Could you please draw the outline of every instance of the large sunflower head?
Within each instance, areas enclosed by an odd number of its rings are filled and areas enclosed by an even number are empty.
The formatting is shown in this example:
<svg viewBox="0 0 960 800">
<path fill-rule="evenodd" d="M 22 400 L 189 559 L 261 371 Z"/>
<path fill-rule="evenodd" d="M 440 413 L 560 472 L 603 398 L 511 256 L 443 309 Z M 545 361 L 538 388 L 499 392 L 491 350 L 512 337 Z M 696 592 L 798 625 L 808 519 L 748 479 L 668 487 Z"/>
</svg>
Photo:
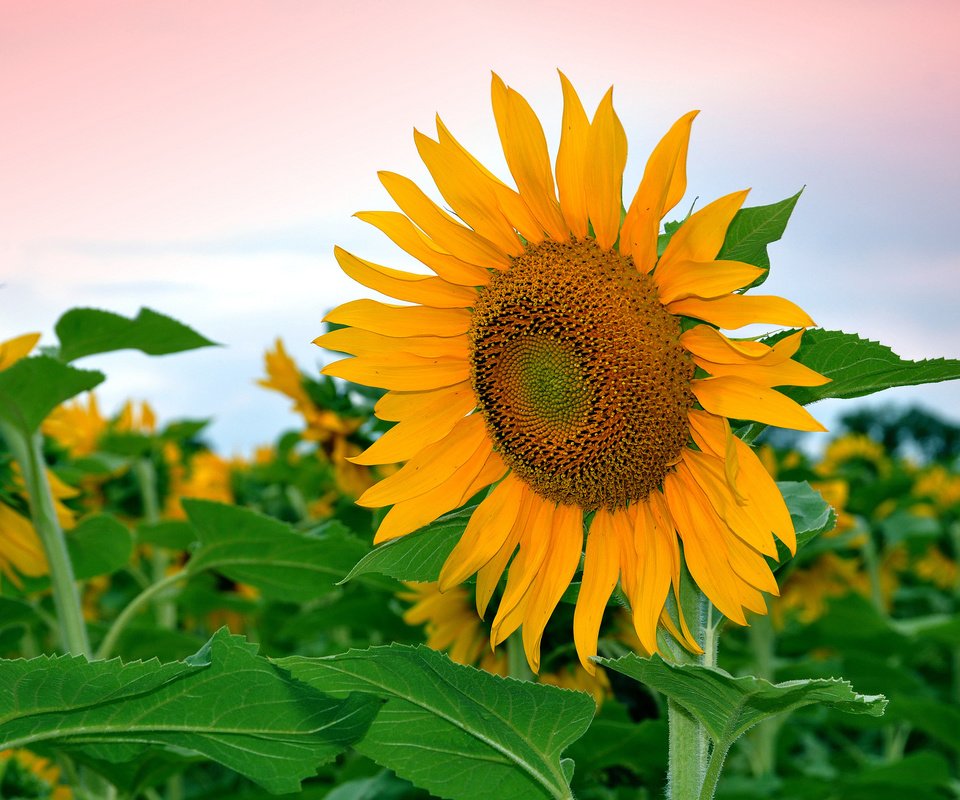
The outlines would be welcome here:
<svg viewBox="0 0 960 800">
<path fill-rule="evenodd" d="M 329 375 L 388 390 L 374 410 L 380 418 L 398 423 L 355 460 L 366 465 L 406 461 L 405 467 L 366 491 L 358 502 L 369 507 L 392 506 L 375 535 L 378 542 L 406 535 L 485 491 L 439 580 L 443 590 L 477 573 L 477 597 L 484 608 L 509 563 L 508 577 L 492 627 L 494 645 L 520 627 L 530 666 L 537 671 L 543 628 L 584 558 L 574 626 L 576 649 L 589 670 L 604 607 L 618 582 L 630 602 L 637 633 L 647 651 L 657 650 L 656 631 L 669 591 L 678 591 L 681 556 L 701 589 L 727 617 L 744 624 L 744 610 L 765 611 L 763 593 L 778 590 L 765 556 L 776 556 L 774 537 L 795 548 L 793 525 L 781 495 L 751 449 L 732 433 L 728 418 L 752 420 L 802 430 L 823 430 L 805 410 L 772 387 L 822 384 L 826 379 L 792 359 L 800 344 L 801 330 L 773 344 L 730 338 L 719 331 L 758 322 L 803 327 L 814 323 L 787 299 L 741 295 L 763 272 L 754 265 L 717 259 L 727 231 L 747 192 L 733 192 L 690 215 L 659 250 L 660 220 L 685 195 L 687 145 L 695 111 L 682 116 L 655 148 L 624 215 L 621 197 L 628 144 L 608 91 L 590 121 L 572 85 L 561 75 L 564 103 L 561 138 L 554 168 L 539 121 L 526 101 L 494 75 L 492 108 L 515 189 L 495 177 L 465 150 L 438 119 L 436 139 L 415 132 L 416 146 L 449 209 L 447 213 L 406 177 L 381 172 L 381 181 L 402 211 L 358 213 L 431 271 L 418 275 L 367 262 L 338 248 L 335 255 L 344 271 L 365 286 L 409 305 L 357 299 L 328 313 L 326 320 L 346 326 L 318 338 L 318 344 L 355 356 L 326 366 Z M 697 647 L 682 621 L 678 634 Z"/>
</svg>

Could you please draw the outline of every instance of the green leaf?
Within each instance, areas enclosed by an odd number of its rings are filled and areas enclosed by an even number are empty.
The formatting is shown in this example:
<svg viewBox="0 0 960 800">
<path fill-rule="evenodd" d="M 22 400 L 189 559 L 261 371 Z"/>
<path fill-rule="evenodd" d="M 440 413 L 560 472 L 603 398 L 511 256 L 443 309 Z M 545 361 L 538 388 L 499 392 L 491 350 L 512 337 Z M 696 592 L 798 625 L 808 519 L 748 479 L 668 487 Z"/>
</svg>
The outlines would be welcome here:
<svg viewBox="0 0 960 800">
<path fill-rule="evenodd" d="M 43 421 L 55 407 L 82 392 L 92 389 L 106 379 L 102 372 L 76 369 L 47 356 L 35 356 L 21 359 L 5 370 L 0 371 L 0 418 L 14 426 L 23 434 L 28 436 L 38 429 Z"/>
<path fill-rule="evenodd" d="M 747 730 L 764 719 L 808 705 L 819 704 L 850 713 L 880 716 L 886 705 L 886 699 L 879 695 L 867 696 L 856 694 L 848 682 L 838 679 L 795 680 L 777 684 L 751 676 L 735 677 L 718 668 L 694 664 L 670 665 L 658 656 L 643 659 L 633 653 L 615 660 L 598 658 L 597 662 L 643 683 L 667 696 L 699 720 L 720 750 L 727 747 Z"/>
<path fill-rule="evenodd" d="M 244 508 L 209 501 L 190 499 L 182 503 L 190 521 L 196 529 L 201 544 L 188 563 L 187 569 L 194 574 L 205 569 L 212 569 L 234 580 L 255 586 L 268 598 L 292 601 L 309 601 L 332 589 L 366 551 L 366 546 L 338 523 L 329 523 L 322 535 L 305 535 L 276 520 Z"/>
<path fill-rule="evenodd" d="M 73 751 L 86 758 L 114 762 L 140 761 L 157 746 L 201 754 L 251 779 L 274 793 L 298 791 L 302 779 L 314 775 L 317 767 L 363 736 L 377 710 L 378 702 L 358 694 L 339 701 L 306 687 L 256 653 L 256 647 L 222 629 L 195 655 L 185 661 L 161 665 L 158 661 L 123 663 L 119 660 L 88 662 L 80 656 L 44 656 L 28 660 L 0 661 L 0 748 L 15 748 L 41 743 Z"/>
<path fill-rule="evenodd" d="M 953 705 L 929 698 L 900 698 L 895 701 L 897 714 L 911 723 L 915 727 L 960 753 L 960 709 Z"/>
<path fill-rule="evenodd" d="M 836 524 L 836 515 L 834 510 L 807 481 L 797 482 L 778 481 L 777 485 L 790 512 L 796 534 L 798 552 L 808 545 L 820 535 L 833 529 Z M 784 564 L 790 557 L 789 551 L 782 543 L 777 542 L 780 565 Z"/>
<path fill-rule="evenodd" d="M 0 597 L 0 631 L 15 627 L 30 627 L 41 621 L 41 619 L 34 608 L 28 603 L 19 599 Z"/>
<path fill-rule="evenodd" d="M 66 541 L 76 578 L 81 580 L 113 573 L 129 563 L 133 550 L 133 539 L 128 528 L 112 516 L 107 514 L 100 514 L 85 518 L 67 534 Z"/>
<path fill-rule="evenodd" d="M 464 531 L 476 506 L 470 506 L 444 516 L 414 533 L 386 543 L 375 548 L 360 559 L 344 578 L 344 582 L 368 573 L 380 573 L 400 580 L 426 582 L 438 580 L 442 566 Z"/>
<path fill-rule="evenodd" d="M 770 205 L 743 208 L 736 213 L 727 230 L 724 242 L 717 256 L 717 260 L 731 260 L 745 262 L 769 270 L 770 262 L 766 246 L 780 239 L 796 204 L 803 190 L 791 197 Z M 755 280 L 751 286 L 756 286 L 766 280 L 768 271 Z"/>
<path fill-rule="evenodd" d="M 138 526 L 136 537 L 139 544 L 149 544 L 172 550 L 184 550 L 197 541 L 197 533 L 195 528 L 188 522 L 176 520 L 167 520 L 152 524 L 142 523 Z"/>
<path fill-rule="evenodd" d="M 323 658 L 288 657 L 278 662 L 297 678 L 325 693 L 367 692 L 387 701 L 357 750 L 438 797 L 460 800 L 486 800 L 491 797 L 516 798 L 572 798 L 561 762 L 561 752 L 586 731 L 596 708 L 590 695 L 501 677 L 454 663 L 445 655 L 423 647 L 394 645 Z"/>
<path fill-rule="evenodd" d="M 606 702 L 586 733 L 569 748 L 568 753 L 578 764 L 578 777 L 599 773 L 614 767 L 626 768 L 652 782 L 660 779 L 667 763 L 668 730 L 665 719 L 648 719 L 638 722 L 633 721 L 621 705 L 611 702 Z"/>
<path fill-rule="evenodd" d="M 911 361 L 903 359 L 886 346 L 874 341 L 863 339 L 857 335 L 833 330 L 812 329 L 806 331 L 795 359 L 832 380 L 829 384 L 813 387 L 778 387 L 778 391 L 805 405 L 826 398 L 848 399 L 864 396 L 890 388 L 938 382 L 960 378 L 960 360 L 939 358 Z M 765 343 L 772 343 L 793 331 L 786 331 L 764 339 Z"/>
<path fill-rule="evenodd" d="M 92 308 L 75 308 L 64 313 L 56 324 L 55 329 L 60 342 L 60 357 L 67 362 L 90 355 L 127 349 L 136 349 L 150 355 L 163 355 L 216 345 L 189 327 L 167 316 L 146 308 L 141 308 L 136 317 L 131 319 L 115 313 Z"/>
</svg>

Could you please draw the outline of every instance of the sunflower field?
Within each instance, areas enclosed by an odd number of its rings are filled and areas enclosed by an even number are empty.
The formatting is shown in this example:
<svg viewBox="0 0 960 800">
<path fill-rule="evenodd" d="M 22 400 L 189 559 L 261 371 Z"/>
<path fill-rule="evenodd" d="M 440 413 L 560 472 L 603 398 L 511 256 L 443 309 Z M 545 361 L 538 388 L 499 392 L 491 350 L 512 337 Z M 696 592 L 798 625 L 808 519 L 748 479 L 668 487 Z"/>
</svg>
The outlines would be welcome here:
<svg viewBox="0 0 960 800">
<path fill-rule="evenodd" d="M 826 435 L 808 405 L 960 377 L 958 360 L 905 361 L 880 343 L 822 328 L 788 299 L 744 293 L 762 284 L 771 268 L 767 246 L 781 238 L 799 196 L 757 207 L 736 191 L 684 216 L 671 213 L 685 194 L 687 145 L 696 111 L 678 119 L 653 150 L 636 194 L 622 198 L 626 137 L 608 94 L 591 118 L 562 74 L 564 109 L 559 154 L 551 164 L 540 123 L 522 96 L 493 76 L 493 114 L 516 190 L 482 167 L 438 120 L 437 139 L 417 133 L 416 145 L 450 212 L 401 175 L 380 174 L 397 210 L 358 214 L 432 273 L 405 273 L 336 249 L 337 262 L 356 282 L 406 305 L 359 299 L 330 310 L 316 342 L 330 352 L 322 369 L 294 363 L 279 339 L 267 347 L 259 385 L 290 402 L 301 424 L 240 458 L 216 452 L 206 435 L 213 407 L 189 419 L 167 419 L 143 397 L 105 409 L 94 391 L 108 376 L 86 365 L 99 354 L 134 349 L 148 359 L 215 345 L 189 325 L 145 307 L 135 318 L 87 307 L 65 311 L 50 342 L 27 332 L 0 344 L 0 798 L 101 800 L 298 797 L 334 800 L 726 798 L 945 799 L 960 794 L 960 428 L 920 411 L 860 410 Z M 781 326 L 757 336 L 724 334 L 753 324 Z"/>
</svg>

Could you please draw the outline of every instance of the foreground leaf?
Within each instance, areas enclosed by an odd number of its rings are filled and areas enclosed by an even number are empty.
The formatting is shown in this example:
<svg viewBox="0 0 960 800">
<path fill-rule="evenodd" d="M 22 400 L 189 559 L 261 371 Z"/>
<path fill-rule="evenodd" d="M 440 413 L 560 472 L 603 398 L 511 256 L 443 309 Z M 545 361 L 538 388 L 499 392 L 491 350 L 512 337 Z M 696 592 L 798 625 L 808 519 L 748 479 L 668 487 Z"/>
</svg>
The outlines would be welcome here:
<svg viewBox="0 0 960 800">
<path fill-rule="evenodd" d="M 350 570 L 367 548 L 337 523 L 325 525 L 323 534 L 310 536 L 300 533 L 283 523 L 245 508 L 204 500 L 184 500 L 182 504 L 202 543 L 186 567 L 193 575 L 203 570 L 212 569 L 236 581 L 256 586 L 266 597 L 289 601 L 308 601 L 332 589 Z"/>
<path fill-rule="evenodd" d="M 938 382 L 960 378 L 960 360 L 939 358 L 914 361 L 903 359 L 886 346 L 878 342 L 864 339 L 855 334 L 832 330 L 812 329 L 805 332 L 795 360 L 832 379 L 827 385 L 812 387 L 779 386 L 777 390 L 804 405 L 828 398 L 848 399 L 864 396 L 890 388 Z M 792 332 L 788 331 L 765 339 L 769 344 Z"/>
<path fill-rule="evenodd" d="M 657 656 L 644 658 L 632 654 L 616 659 L 597 658 L 598 663 L 643 683 L 667 696 L 700 721 L 719 749 L 724 749 L 750 728 L 764 719 L 808 705 L 818 704 L 849 713 L 881 716 L 887 701 L 881 695 L 867 696 L 856 694 L 848 682 L 838 679 L 795 680 L 777 684 L 751 676 L 735 677 L 718 668 L 693 664 L 671 665 Z"/>
<path fill-rule="evenodd" d="M 90 355 L 127 349 L 136 349 L 150 355 L 163 355 L 216 345 L 189 327 L 170 317 L 146 308 L 141 308 L 136 317 L 131 319 L 115 313 L 92 308 L 75 308 L 64 313 L 56 324 L 55 329 L 60 342 L 60 358 L 67 362 Z"/>
<path fill-rule="evenodd" d="M 162 665 L 155 661 L 123 664 L 118 660 L 91 662 L 76 656 L 43 656 L 29 660 L 0 661 L 0 749 L 30 746 L 37 743 L 66 748 L 83 758 L 117 763 L 143 760 L 155 747 L 174 748 L 205 756 L 255 781 L 272 792 L 298 791 L 302 779 L 314 775 L 317 767 L 362 737 L 380 705 L 372 698 L 354 694 L 341 701 L 330 698 L 290 678 L 288 674 L 256 654 L 256 647 L 222 629 L 195 655 L 183 662 Z"/>
<path fill-rule="evenodd" d="M 803 190 L 793 196 L 769 205 L 742 208 L 734 217 L 727 230 L 723 244 L 716 259 L 740 261 L 760 267 L 768 271 L 757 278 L 751 286 L 756 286 L 766 280 L 770 264 L 767 246 L 781 238 L 785 230 L 788 221 Z"/>
<path fill-rule="evenodd" d="M 361 575 L 372 573 L 384 574 L 400 580 L 426 582 L 437 581 L 443 564 L 463 533 L 476 506 L 470 506 L 444 516 L 414 533 L 378 546 L 361 558 L 343 580 L 348 581 Z"/>
<path fill-rule="evenodd" d="M 561 762 L 561 752 L 587 730 L 596 708 L 590 695 L 501 677 L 451 662 L 448 657 L 425 647 L 394 645 L 323 658 L 288 657 L 277 662 L 299 679 L 325 693 L 367 692 L 387 701 L 357 750 L 438 797 L 460 800 L 486 800 L 490 798 L 572 798 L 564 768 L 573 762 Z"/>
<path fill-rule="evenodd" d="M 46 355 L 21 359 L 8 368 L 0 371 L 0 419 L 15 427 L 23 436 L 28 436 L 38 429 L 41 423 L 55 407 L 84 391 L 90 390 L 106 379 L 102 372 L 76 369 Z"/>
</svg>

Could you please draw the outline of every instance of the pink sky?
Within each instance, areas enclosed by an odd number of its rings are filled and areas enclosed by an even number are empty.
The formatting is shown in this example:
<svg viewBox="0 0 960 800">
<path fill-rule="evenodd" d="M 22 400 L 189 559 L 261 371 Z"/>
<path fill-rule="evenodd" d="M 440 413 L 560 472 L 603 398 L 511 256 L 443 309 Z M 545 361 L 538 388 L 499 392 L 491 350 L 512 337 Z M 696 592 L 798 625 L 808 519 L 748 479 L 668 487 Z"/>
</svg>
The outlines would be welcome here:
<svg viewBox="0 0 960 800">
<path fill-rule="evenodd" d="M 960 68 L 954 38 L 960 27 L 960 3 L 931 1 L 662 3 L 560 3 L 232 2 L 14 2 L 5 4 L 0 31 L 0 103 L 4 116 L 0 162 L 0 339 L 32 328 L 50 332 L 60 312 L 81 303 L 132 314 L 141 303 L 177 316 L 230 347 L 152 362 L 134 353 L 87 360 L 111 374 L 102 392 L 108 407 L 128 395 L 154 399 L 162 416 L 217 416 L 216 439 L 227 448 L 248 447 L 291 423 L 282 400 L 253 387 L 263 349 L 279 334 L 307 369 L 321 356 L 310 344 L 327 307 L 361 293 L 336 271 L 331 253 L 336 242 L 374 260 L 401 262 L 375 231 L 350 218 L 356 209 L 392 207 L 375 174 L 386 167 L 430 185 L 412 144 L 412 127 L 430 130 L 437 110 L 462 141 L 505 176 L 488 100 L 491 68 L 530 99 L 555 145 L 561 109 L 556 67 L 564 68 L 590 106 L 611 83 L 632 146 L 626 185 L 636 184 L 649 148 L 676 117 L 693 107 L 701 109 L 690 151 L 690 197 L 711 198 L 746 185 L 754 187 L 751 203 L 772 202 L 808 186 L 783 243 L 775 247 L 770 289 L 799 300 L 821 324 L 879 338 L 907 357 L 960 355 L 955 306 L 960 297 L 960 249 L 955 234 L 960 195 Z M 887 395 L 887 399 L 921 399 L 957 420 L 960 392 L 953 384 Z"/>
</svg>

